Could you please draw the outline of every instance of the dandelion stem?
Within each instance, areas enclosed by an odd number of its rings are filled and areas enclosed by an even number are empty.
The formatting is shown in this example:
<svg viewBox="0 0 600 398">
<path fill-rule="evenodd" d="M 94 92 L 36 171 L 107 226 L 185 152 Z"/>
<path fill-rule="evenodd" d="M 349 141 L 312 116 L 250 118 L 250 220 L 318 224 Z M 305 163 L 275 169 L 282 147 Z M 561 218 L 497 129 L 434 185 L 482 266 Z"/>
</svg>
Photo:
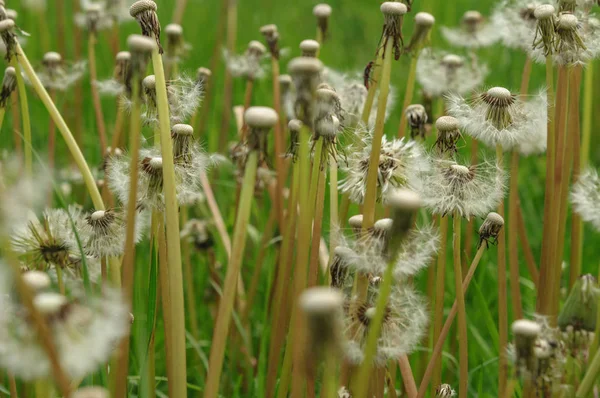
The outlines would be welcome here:
<svg viewBox="0 0 600 398">
<path fill-rule="evenodd" d="M 175 8 L 173 15 L 172 21 L 177 24 L 181 24 L 184 15 L 188 0 L 177 0 Z"/>
<path fill-rule="evenodd" d="M 336 159 L 330 155 L 329 160 L 330 181 L 329 185 L 330 199 L 330 221 L 329 226 L 330 230 L 329 241 L 329 251 L 330 263 L 334 256 L 334 252 L 339 240 L 338 235 L 340 227 L 338 217 L 338 168 Z"/>
<path fill-rule="evenodd" d="M 398 138 L 405 137 L 407 121 L 407 117 L 405 111 L 408 106 L 412 103 L 416 78 L 416 72 L 418 59 L 420 51 L 416 51 L 412 56 L 410 65 L 409 69 L 408 78 L 406 84 L 406 88 L 402 110 L 400 123 L 398 133 Z"/>
<path fill-rule="evenodd" d="M 120 99 L 118 96 L 117 101 L 117 112 L 114 130 L 113 136 L 111 142 L 111 150 L 114 155 L 116 149 L 121 146 L 121 140 L 125 118 L 125 114 L 122 105 L 121 107 L 119 103 Z"/>
<path fill-rule="evenodd" d="M 518 216 L 518 235 L 520 239 L 522 248 L 524 252 L 527 267 L 531 277 L 532 281 L 537 287 L 539 284 L 539 271 L 537 266 L 535 260 L 529 241 L 525 225 L 524 219 L 520 205 L 519 204 L 517 208 Z"/>
<path fill-rule="evenodd" d="M 325 351 L 325 361 L 323 381 L 323 392 L 321 395 L 322 398 L 337 398 L 337 376 L 336 372 L 337 368 L 337 359 L 336 361 L 337 354 L 332 347 L 328 347 Z"/>
<path fill-rule="evenodd" d="M 19 52 L 16 55 L 12 57 L 10 62 L 11 66 L 15 68 L 16 73 L 17 87 L 19 97 L 21 116 L 23 123 L 23 137 L 24 143 L 25 165 L 25 170 L 29 177 L 32 173 L 32 145 L 31 126 L 28 102 L 27 93 L 24 82 L 18 62 Z"/>
<path fill-rule="evenodd" d="M 6 108 L 4 107 L 1 108 L 0 109 L 0 131 L 1 131 L 3 124 Z"/>
<path fill-rule="evenodd" d="M 187 241 L 182 242 L 183 264 L 184 279 L 186 284 L 185 294 L 186 302 L 186 309 L 188 313 L 188 323 L 190 327 L 192 335 L 197 341 L 200 337 L 198 326 L 198 319 L 196 309 L 196 296 L 194 284 L 194 274 L 191 262 L 191 248 L 190 242 L 186 240 Z M 181 214 L 181 225 L 185 225 L 187 223 L 189 216 L 189 208 L 183 208 Z"/>
<path fill-rule="evenodd" d="M 272 75 L 273 85 L 273 108 L 281 120 L 274 126 L 274 160 L 276 175 L 276 185 L 275 206 L 277 210 L 277 218 L 279 222 L 279 227 L 280 231 L 284 231 L 284 218 L 283 209 L 284 205 L 283 190 L 285 186 L 286 174 L 286 169 L 284 163 L 284 142 L 283 133 L 285 130 L 282 124 L 285 118 L 281 114 L 280 84 L 279 81 L 280 69 L 279 60 L 275 57 L 271 56 Z"/>
<path fill-rule="evenodd" d="M 231 255 L 231 242 L 222 216 L 217 203 L 208 178 L 203 171 L 199 176 L 204 193 L 216 227 L 219 234 L 228 257 L 229 259 Z"/>
<path fill-rule="evenodd" d="M 511 297 L 514 319 L 523 319 L 521 296 L 519 281 L 518 243 L 518 208 L 519 199 L 518 190 L 518 176 L 519 154 L 517 150 L 514 150 L 511 155 L 510 172 L 509 204 L 508 207 L 509 220 L 508 227 L 508 243 L 509 263 L 510 277 Z"/>
<path fill-rule="evenodd" d="M 219 135 L 218 150 L 219 152 L 223 152 L 226 146 L 229 133 L 229 129 L 231 113 L 230 109 L 232 104 L 233 78 L 227 67 L 225 72 L 222 108 L 221 130 Z M 227 50 L 230 54 L 234 53 L 235 49 L 237 30 L 237 0 L 227 0 Z"/>
<path fill-rule="evenodd" d="M 414 377 L 408 357 L 405 353 L 398 360 L 398 364 L 400 368 L 404 387 L 407 397 L 412 398 L 416 398 L 418 392 Z"/>
<path fill-rule="evenodd" d="M 382 62 L 382 51 L 378 49 L 374 63 L 374 69 L 373 84 L 370 84 L 361 117 L 361 120 L 364 126 L 368 126 L 371 112 L 377 90 L 378 82 L 380 81 L 383 71 L 380 66 Z"/>
<path fill-rule="evenodd" d="M 17 42 L 16 46 L 17 56 L 24 71 L 36 92 L 46 107 L 49 113 L 62 135 L 73 158 L 81 173 L 96 210 L 104 210 L 104 205 L 99 191 L 94 178 L 76 141 L 61 115 L 37 76 L 20 45 Z"/>
<path fill-rule="evenodd" d="M 90 75 L 91 89 L 92 96 L 96 120 L 96 124 L 98 132 L 101 152 L 101 156 L 105 155 L 107 144 L 106 130 L 100 97 L 97 86 L 97 76 L 96 55 L 95 48 L 97 39 L 95 33 L 91 32 L 88 39 L 88 58 Z"/>
<path fill-rule="evenodd" d="M 461 247 L 461 229 L 462 217 L 456 212 L 453 216 L 453 257 L 456 299 L 458 307 L 458 324 L 459 346 L 459 366 L 460 370 L 459 379 L 459 398 L 467 397 L 468 381 L 468 344 L 466 311 L 465 307 L 464 294 L 462 287 L 462 280 Z"/>
<path fill-rule="evenodd" d="M 225 349 L 235 298 L 237 283 L 242 263 L 246 241 L 246 232 L 250 214 L 258 164 L 258 152 L 254 149 L 248 156 L 243 179 L 242 188 L 233 237 L 232 250 L 226 275 L 216 323 L 214 330 L 209 363 L 209 369 L 204 394 L 204 398 L 214 398 L 218 396 L 219 385 L 225 353 Z"/>
<path fill-rule="evenodd" d="M 9 385 L 10 394 L 10 398 L 18 398 L 18 394 L 16 382 L 14 375 L 13 375 L 10 373 L 8 373 Z"/>
<path fill-rule="evenodd" d="M 594 356 L 580 385 L 576 392 L 576 398 L 585 398 L 589 396 L 595 384 L 598 380 L 600 373 L 600 351 L 597 351 Z"/>
<path fill-rule="evenodd" d="M 56 136 L 56 126 L 51 117 L 49 123 L 48 146 L 48 169 L 53 170 L 55 166 L 55 158 Z M 49 94 L 51 99 L 54 103 L 55 95 L 54 90 L 51 90 Z"/>
<path fill-rule="evenodd" d="M 137 199 L 139 155 L 141 128 L 140 120 L 141 108 L 139 89 L 139 76 L 133 76 L 132 101 L 129 143 L 129 150 L 131 155 L 130 164 L 130 177 L 128 199 L 126 209 L 126 228 L 124 252 L 125 253 L 122 265 L 122 284 L 124 292 L 128 305 L 132 305 L 134 282 L 134 267 L 136 254 L 135 241 L 135 230 Z M 118 397 L 126 397 L 127 393 L 127 379 L 129 364 L 129 336 L 125 336 L 121 341 L 119 350 L 120 354 L 116 372 L 115 373 L 115 395 Z"/>
<path fill-rule="evenodd" d="M 170 310 L 172 337 L 173 343 L 170 354 L 174 359 L 173 379 L 168 382 L 173 385 L 174 396 L 185 398 L 187 394 L 186 379 L 186 351 L 185 328 L 185 316 L 183 290 L 183 285 L 178 207 L 173 156 L 173 151 L 170 127 L 169 106 L 167 100 L 166 85 L 162 58 L 157 49 L 152 52 L 152 60 L 154 72 L 156 79 L 156 87 L 157 107 L 159 116 L 161 151 L 163 163 L 163 173 L 166 220 L 166 234 L 168 263 L 169 295 L 171 299 L 171 306 Z"/>
<path fill-rule="evenodd" d="M 504 353 L 508 344 L 508 308 L 506 262 L 506 238 L 503 230 L 501 230 L 498 235 L 497 265 L 498 271 L 498 304 L 499 352 L 499 367 L 498 371 L 499 383 L 499 396 L 504 396 L 507 385 L 507 362 Z M 496 145 L 496 161 L 499 168 L 504 168 L 503 151 L 502 146 Z M 504 201 L 502 200 L 499 205 L 497 211 L 500 216 L 504 218 Z M 519 288 L 517 280 L 517 289 Z"/>
<path fill-rule="evenodd" d="M 444 344 L 453 322 L 458 312 L 458 299 L 455 299 L 452 307 L 441 330 L 438 338 L 435 343 L 430 359 L 425 372 L 422 378 L 417 397 L 422 398 L 424 397 L 430 380 L 431 380 L 436 364 L 441 357 L 441 355 Z M 468 271 L 462 283 L 462 288 L 463 294 L 466 292 L 486 248 L 486 245 L 481 245 L 472 261 Z"/>
<path fill-rule="evenodd" d="M 444 310 L 445 280 L 447 255 L 448 229 L 448 216 L 440 216 L 439 219 L 440 241 L 440 246 L 437 259 L 437 263 L 435 285 L 435 304 L 433 316 L 433 342 L 438 341 L 441 333 Z M 442 372 L 442 363 L 441 361 L 434 367 L 433 380 L 434 389 L 441 384 Z"/>
<path fill-rule="evenodd" d="M 18 94 L 16 90 L 11 93 L 11 107 L 13 130 L 13 136 L 15 145 L 15 149 L 16 153 L 20 156 L 22 155 L 22 145 L 20 131 L 20 121 L 18 107 Z"/>
<path fill-rule="evenodd" d="M 321 239 L 323 214 L 325 197 L 325 193 L 326 171 L 320 169 L 318 172 L 318 177 L 317 190 L 315 204 L 319 204 L 315 208 L 314 215 L 312 235 L 310 259 L 309 262 L 309 270 L 308 287 L 316 286 L 318 284 L 319 276 L 319 250 Z"/>
</svg>

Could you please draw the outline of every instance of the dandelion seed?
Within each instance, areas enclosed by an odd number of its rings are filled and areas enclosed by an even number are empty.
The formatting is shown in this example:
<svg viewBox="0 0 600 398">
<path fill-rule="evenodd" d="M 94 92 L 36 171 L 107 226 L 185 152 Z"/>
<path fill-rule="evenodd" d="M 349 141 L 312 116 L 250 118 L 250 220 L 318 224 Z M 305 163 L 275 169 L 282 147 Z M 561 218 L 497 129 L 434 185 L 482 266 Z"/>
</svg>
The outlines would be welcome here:
<svg viewBox="0 0 600 398">
<path fill-rule="evenodd" d="M 428 120 L 428 116 L 425 107 L 419 104 L 414 104 L 408 106 L 405 111 L 406 117 L 408 122 L 411 129 L 411 138 L 414 139 L 418 137 L 425 140 L 426 129 L 425 128 Z"/>
<path fill-rule="evenodd" d="M 480 64 L 475 60 L 467 65 L 464 59 L 457 55 L 443 53 L 425 49 L 420 55 L 417 66 L 417 80 L 427 94 L 433 97 L 440 97 L 449 93 L 457 93 L 463 95 L 471 91 L 482 84 L 488 72 L 487 66 Z"/>
<path fill-rule="evenodd" d="M 122 256 L 124 252 L 125 234 L 125 222 L 124 215 L 110 209 L 106 210 L 95 211 L 86 216 L 79 229 L 80 236 L 87 255 L 97 258 L 117 257 Z M 136 222 L 136 226 L 134 238 L 136 244 L 141 238 L 144 223 Z M 143 216 L 138 217 L 143 219 Z"/>
<path fill-rule="evenodd" d="M 425 205 L 435 214 L 443 215 L 455 213 L 470 220 L 471 216 L 482 217 L 498 205 L 505 195 L 505 185 L 506 179 L 505 172 L 495 164 L 485 162 L 474 166 L 467 167 L 451 161 L 439 160 L 433 160 L 431 171 L 421 174 L 422 182 L 419 192 Z"/>
<path fill-rule="evenodd" d="M 405 281 L 416 275 L 422 270 L 428 267 L 434 259 L 438 251 L 440 239 L 438 230 L 434 227 L 430 225 L 410 231 L 401 245 L 397 255 L 393 273 L 395 280 L 401 281 Z"/>
<path fill-rule="evenodd" d="M 304 57 L 316 57 L 318 53 L 320 48 L 320 44 L 315 40 L 309 39 L 308 39 L 301 41 L 301 42 L 299 46 L 301 51 L 301 55 Z"/>
<path fill-rule="evenodd" d="M 457 47 L 474 48 L 481 48 L 490 46 L 500 39 L 498 32 L 493 25 L 486 23 L 484 17 L 477 11 L 466 11 L 461 20 L 462 25 L 458 28 L 454 28 L 442 27 L 441 30 L 446 40 L 452 45 Z"/>
<path fill-rule="evenodd" d="M 422 148 L 418 142 L 401 139 L 388 140 L 384 135 L 382 141 L 377 176 L 377 201 L 385 203 L 387 194 L 394 188 L 419 186 L 419 182 L 417 176 L 427 168 L 428 164 Z M 347 177 L 340 182 L 339 189 L 343 192 L 348 194 L 351 201 L 359 204 L 363 203 L 366 190 L 366 182 L 370 160 L 371 146 L 371 136 L 369 132 L 360 151 L 354 151 L 348 156 L 347 165 L 341 167 L 347 173 Z"/>
<path fill-rule="evenodd" d="M 598 230 L 600 230 L 600 179 L 596 171 L 588 167 L 579 177 L 571 189 L 570 198 L 574 210 L 585 222 L 589 222 Z"/>
</svg>

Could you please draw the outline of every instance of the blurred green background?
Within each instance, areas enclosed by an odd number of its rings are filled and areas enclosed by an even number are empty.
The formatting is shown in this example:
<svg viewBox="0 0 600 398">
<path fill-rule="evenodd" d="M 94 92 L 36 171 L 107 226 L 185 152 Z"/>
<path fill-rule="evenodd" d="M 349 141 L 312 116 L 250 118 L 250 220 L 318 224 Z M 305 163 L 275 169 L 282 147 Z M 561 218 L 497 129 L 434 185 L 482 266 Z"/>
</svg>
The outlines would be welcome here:
<svg viewBox="0 0 600 398">
<path fill-rule="evenodd" d="M 484 259 L 466 298 L 469 321 L 469 345 L 472 395 L 495 396 L 497 383 L 497 277 L 495 249 L 491 249 Z M 381 33 L 382 19 L 378 1 L 354 0 L 330 0 L 333 11 L 330 23 L 330 35 L 320 55 L 327 66 L 343 72 L 360 73 L 373 56 Z M 220 42 L 224 47 L 224 27 L 218 27 L 223 8 L 220 1 L 189 0 L 183 23 L 184 37 L 193 47 L 180 69 L 193 76 L 199 66 L 209 66 L 214 55 L 218 57 L 217 68 L 213 70 L 214 86 L 212 97 L 205 99 L 203 106 L 209 106 L 209 117 L 202 138 L 207 149 L 214 149 L 219 138 L 221 125 L 224 71 L 220 48 L 214 48 Z M 269 23 L 277 24 L 281 36 L 280 46 L 289 49 L 290 57 L 282 59 L 282 73 L 288 60 L 299 54 L 298 45 L 301 40 L 315 37 L 315 22 L 311 10 L 317 1 L 297 0 L 239 0 L 236 50 L 243 53 L 249 40 L 263 40 L 258 28 Z M 531 244 L 538 259 L 541 240 L 544 181 L 544 162 L 542 158 L 528 158 L 521 161 L 519 191 Z M 199 322 L 201 329 L 201 340 L 191 342 L 188 354 L 190 367 L 189 378 L 192 390 L 201 389 L 212 331 L 212 322 L 204 292 L 210 289 L 204 256 L 197 255 L 194 259 Z M 414 12 L 429 10 L 436 18 L 432 46 L 461 53 L 459 49 L 451 50 L 436 28 L 442 25 L 451 26 L 458 24 L 464 11 L 475 9 L 487 16 L 496 3 L 492 0 L 415 0 L 412 13 L 406 15 L 403 31 L 405 39 L 410 37 Z M 518 91 L 525 56 L 497 45 L 478 52 L 478 56 L 489 65 L 491 72 L 486 80 L 486 86 L 503 86 Z M 83 150 L 91 165 L 99 166 L 100 158 L 88 76 L 83 79 L 83 107 L 74 107 L 72 91 L 58 96 L 57 102 L 71 127 L 78 109 L 83 109 Z M 31 34 L 24 48 L 34 66 L 39 65 L 43 52 L 39 16 L 22 7 L 17 0 L 7 0 L 7 7 L 19 11 L 18 26 Z M 392 80 L 398 95 L 396 106 L 386 125 L 387 135 L 395 136 L 400 118 L 402 98 L 410 59 L 403 57 L 393 65 Z M 41 103 L 30 89 L 29 96 L 35 149 L 43 155 L 47 144 L 48 116 Z M 253 341 L 255 346 L 268 336 L 263 327 L 265 294 L 275 257 L 271 250 L 266 261 L 258 304 L 252 315 Z M 65 60 L 74 60 L 76 43 L 81 46 L 80 54 L 85 58 L 87 34 L 79 31 L 79 38 L 73 24 L 73 3 L 67 0 L 63 17 L 66 49 Z M 235 184 L 228 170 L 214 175 L 213 182 L 218 202 L 231 231 L 233 208 L 231 190 Z M 586 227 L 583 270 L 596 274 L 600 249 L 596 233 Z M 99 79 L 110 78 L 114 64 L 106 34 L 101 33 L 97 49 Z M 247 250 L 252 259 L 255 255 L 260 233 L 267 219 L 268 199 L 264 198 L 255 205 L 252 223 L 256 233 Z M 50 26 L 50 50 L 58 51 L 57 25 L 61 19 L 57 16 L 55 2 L 51 0 L 42 16 Z M 522 289 L 525 314 L 531 315 L 534 309 L 535 292 L 524 265 L 522 271 Z M 257 82 L 252 103 L 256 105 L 271 105 L 271 81 L 269 77 Z M 226 369 L 223 383 L 232 397 L 244 396 L 239 388 L 240 376 L 236 369 Z M 175 0 L 157 0 L 159 17 L 163 27 L 171 21 Z M 114 99 L 103 97 L 103 108 L 110 137 L 116 116 Z M 600 156 L 596 131 L 600 125 L 600 111 L 594 114 L 591 163 L 597 165 Z M 450 349 L 445 355 L 445 379 L 454 384 L 457 364 Z M 544 67 L 535 65 L 529 92 L 537 91 L 544 83 Z M 0 144 L 5 149 L 13 148 L 10 130 L 12 119 L 8 111 Z M 129 33 L 139 33 L 139 26 L 133 21 L 121 25 L 120 41 L 123 46 Z M 243 103 L 244 81 L 236 79 L 234 83 L 233 105 Z M 63 166 L 69 164 L 69 156 L 59 135 L 57 163 Z M 450 308 L 454 296 L 452 279 L 449 274 L 446 289 L 446 308 Z M 425 357 L 418 352 L 411 357 L 416 374 L 421 364 L 418 358 Z M 251 260 L 246 262 L 244 276 L 250 277 L 254 265 Z M 222 248 L 217 247 L 217 260 L 224 264 L 226 260 Z M 260 383 L 256 382 L 255 390 L 246 396 L 260 396 Z M 235 132 L 233 119 L 227 134 L 233 139 Z M 157 340 L 157 353 L 161 350 L 162 339 L 159 333 Z M 600 102 L 599 93 L 595 93 L 595 109 Z M 164 375 L 163 368 L 159 362 L 156 373 Z M 422 284 L 427 277 L 424 273 L 417 282 Z M 143 246 L 138 253 L 148 253 Z M 137 363 L 130 371 L 137 372 Z M 324 236 L 329 229 L 324 225 Z"/>
</svg>

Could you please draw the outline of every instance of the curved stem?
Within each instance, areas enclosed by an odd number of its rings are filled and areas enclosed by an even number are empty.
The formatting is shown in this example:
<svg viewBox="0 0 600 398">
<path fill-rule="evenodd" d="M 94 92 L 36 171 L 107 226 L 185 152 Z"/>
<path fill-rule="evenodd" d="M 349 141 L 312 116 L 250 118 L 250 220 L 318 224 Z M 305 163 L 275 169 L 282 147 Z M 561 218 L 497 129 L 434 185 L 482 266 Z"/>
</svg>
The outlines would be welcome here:
<svg viewBox="0 0 600 398">
<path fill-rule="evenodd" d="M 32 144 L 31 125 L 28 102 L 27 93 L 24 82 L 18 62 L 19 52 L 17 52 L 17 55 L 12 57 L 10 63 L 12 67 L 14 67 L 16 72 L 17 88 L 19 95 L 20 108 L 23 125 L 23 136 L 25 160 L 25 170 L 28 176 L 32 174 Z"/>
<path fill-rule="evenodd" d="M 104 205 L 101 196 L 93 176 L 85 160 L 85 159 L 72 134 L 58 110 L 40 81 L 19 44 L 17 42 L 17 56 L 24 71 L 36 92 L 46 107 L 51 117 L 61 133 L 72 156 L 81 173 L 96 210 L 104 210 Z"/>
</svg>

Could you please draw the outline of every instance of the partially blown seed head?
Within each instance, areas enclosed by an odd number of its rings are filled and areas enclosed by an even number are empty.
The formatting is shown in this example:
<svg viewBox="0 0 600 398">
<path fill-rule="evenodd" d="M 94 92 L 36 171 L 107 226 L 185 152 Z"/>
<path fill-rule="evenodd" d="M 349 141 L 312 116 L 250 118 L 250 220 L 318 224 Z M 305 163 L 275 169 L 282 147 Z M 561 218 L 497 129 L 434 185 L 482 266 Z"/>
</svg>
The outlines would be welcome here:
<svg viewBox="0 0 600 398">
<path fill-rule="evenodd" d="M 419 138 L 424 139 L 426 131 L 425 127 L 428 120 L 427 112 L 424 106 L 419 104 L 414 104 L 408 106 L 405 110 L 406 119 L 411 129 L 411 138 Z"/>
<path fill-rule="evenodd" d="M 157 6 L 155 2 L 151 0 L 139 0 L 130 6 L 130 15 L 138 21 L 142 30 L 142 35 L 154 38 L 161 55 L 163 51 L 160 42 L 160 36 L 161 30 L 160 23 L 156 14 Z"/>
</svg>

